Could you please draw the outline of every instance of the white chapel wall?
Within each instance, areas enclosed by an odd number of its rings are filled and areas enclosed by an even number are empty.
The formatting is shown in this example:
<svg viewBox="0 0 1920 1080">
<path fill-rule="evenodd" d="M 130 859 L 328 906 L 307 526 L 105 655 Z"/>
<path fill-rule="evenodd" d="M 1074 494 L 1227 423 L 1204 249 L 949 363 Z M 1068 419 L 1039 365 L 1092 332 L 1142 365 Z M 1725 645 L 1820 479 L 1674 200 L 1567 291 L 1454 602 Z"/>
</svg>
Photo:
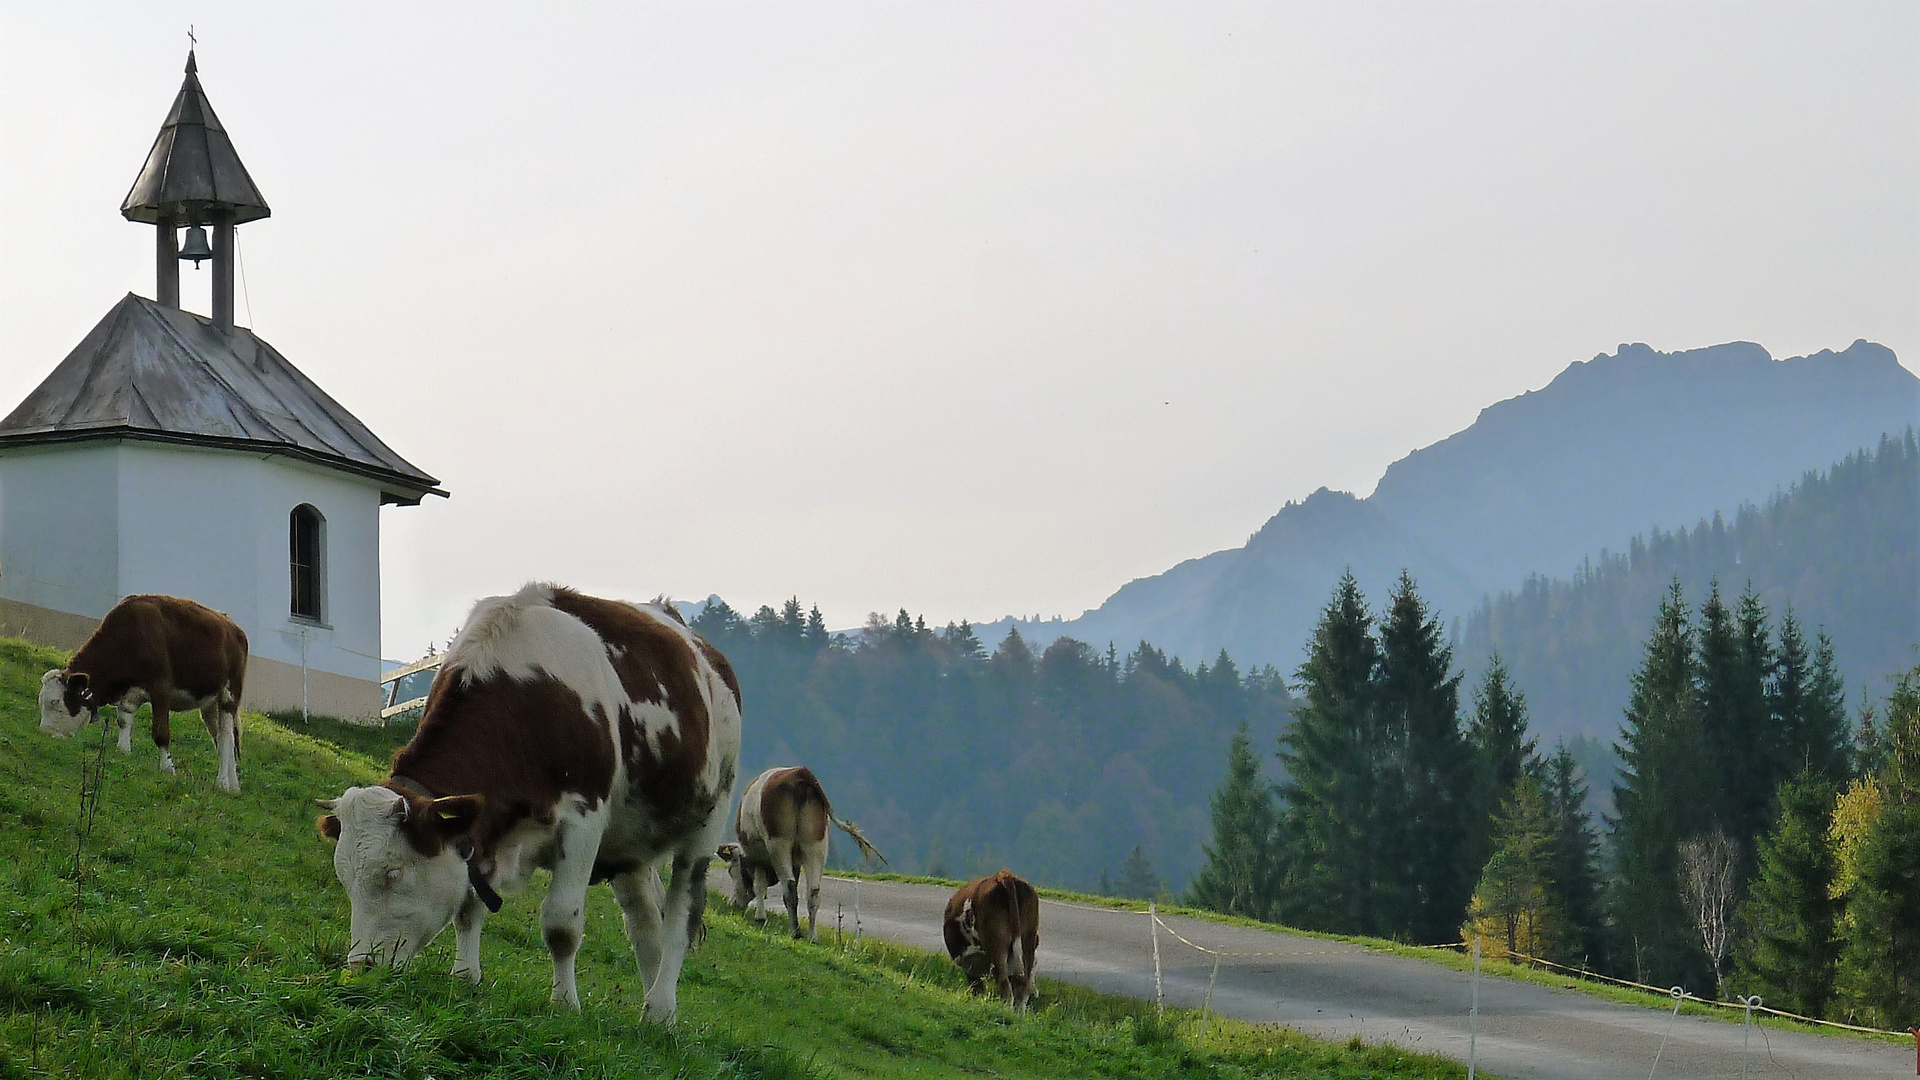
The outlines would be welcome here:
<svg viewBox="0 0 1920 1080">
<path fill-rule="evenodd" d="M 33 633 L 39 639 L 67 646 L 75 633 L 81 635 L 119 599 L 118 566 L 120 524 L 117 493 L 119 458 L 114 444 L 105 442 L 16 449 L 0 458 L 0 610 L 0 622 L 7 633 Z M 52 627 L 59 613 L 83 617 L 69 626 Z"/>
</svg>

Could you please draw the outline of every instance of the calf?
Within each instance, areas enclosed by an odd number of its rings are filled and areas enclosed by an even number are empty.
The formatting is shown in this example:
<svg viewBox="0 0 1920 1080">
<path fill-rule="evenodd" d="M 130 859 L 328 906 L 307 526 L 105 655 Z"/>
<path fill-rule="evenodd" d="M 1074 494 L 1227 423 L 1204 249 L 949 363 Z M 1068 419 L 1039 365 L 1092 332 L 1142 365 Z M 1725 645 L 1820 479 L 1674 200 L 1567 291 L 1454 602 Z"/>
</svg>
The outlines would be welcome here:
<svg viewBox="0 0 1920 1080">
<path fill-rule="evenodd" d="M 170 751 L 170 712 L 197 708 L 219 751 L 218 786 L 238 793 L 239 709 L 248 658 L 248 640 L 244 631 L 224 615 L 190 600 L 160 595 L 132 595 L 115 604 L 66 667 L 45 673 L 39 695 L 40 728 L 63 738 L 75 734 L 107 704 L 118 712 L 120 752 L 131 753 L 132 720 L 141 704 L 152 702 L 152 738 L 160 750 L 160 768 L 169 775 L 176 771 Z"/>
<path fill-rule="evenodd" d="M 1024 1011 L 1033 993 L 1034 960 L 1039 940 L 1037 894 L 1033 886 L 1004 869 L 994 875 L 977 879 L 956 890 L 945 908 L 943 935 L 951 957 L 967 976 L 972 990 L 983 993 L 989 975 L 1001 995 L 1015 1008 Z"/>
<path fill-rule="evenodd" d="M 768 769 L 753 780 L 742 796 L 736 818 L 736 842 L 721 847 L 716 854 L 727 863 L 733 887 L 732 901 L 737 908 L 755 907 L 755 919 L 765 921 L 768 888 L 776 883 L 782 887 L 793 938 L 801 937 L 798 915 L 798 886 L 804 877 L 808 892 L 808 939 L 817 941 L 817 919 L 821 877 L 827 856 L 829 822 L 847 832 L 867 858 L 886 861 L 854 824 L 835 817 L 822 785 L 806 766 Z"/>
<path fill-rule="evenodd" d="M 486 916 L 541 867 L 553 873 L 540 918 L 553 963 L 553 1000 L 578 1008 L 574 963 L 584 929 L 586 892 L 591 883 L 610 879 L 639 966 L 648 1018 L 671 1021 L 676 1011 L 677 981 L 692 934 L 704 915 L 706 869 L 723 829 L 735 778 L 741 719 L 739 686 L 726 659 L 667 610 L 599 599 L 556 586 L 532 583 L 511 596 L 481 599 L 449 650 L 412 741 L 394 755 L 391 779 L 321 802 L 320 832 L 336 842 L 333 864 L 351 904 L 349 967 L 405 962 L 452 922 L 457 930 L 453 974 L 480 981 L 480 932 Z M 672 884 L 663 890 L 656 870 L 670 861 Z"/>
</svg>

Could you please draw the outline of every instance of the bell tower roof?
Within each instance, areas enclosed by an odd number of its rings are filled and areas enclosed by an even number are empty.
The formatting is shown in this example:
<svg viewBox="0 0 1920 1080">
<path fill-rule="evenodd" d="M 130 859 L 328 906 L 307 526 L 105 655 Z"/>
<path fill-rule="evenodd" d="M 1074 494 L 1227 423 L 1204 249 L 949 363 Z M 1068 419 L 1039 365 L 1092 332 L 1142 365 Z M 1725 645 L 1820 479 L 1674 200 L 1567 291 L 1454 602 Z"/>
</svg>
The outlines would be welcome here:
<svg viewBox="0 0 1920 1080">
<path fill-rule="evenodd" d="M 212 108 L 197 76 L 197 62 L 190 48 L 184 82 L 138 176 L 122 205 L 122 213 L 129 221 L 155 223 L 166 217 L 178 225 L 214 223 L 214 211 L 230 211 L 234 225 L 265 218 L 271 213 Z"/>
</svg>

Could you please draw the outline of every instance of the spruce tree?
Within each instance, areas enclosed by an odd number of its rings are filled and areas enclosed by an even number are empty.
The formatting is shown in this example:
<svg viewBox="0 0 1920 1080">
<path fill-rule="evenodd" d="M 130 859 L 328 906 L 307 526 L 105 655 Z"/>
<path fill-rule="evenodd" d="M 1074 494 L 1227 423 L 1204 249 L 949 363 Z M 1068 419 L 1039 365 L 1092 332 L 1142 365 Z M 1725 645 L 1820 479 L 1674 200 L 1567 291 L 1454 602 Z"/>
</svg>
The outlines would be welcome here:
<svg viewBox="0 0 1920 1080">
<path fill-rule="evenodd" d="M 1698 832 L 1707 810 L 1702 801 L 1706 763 L 1700 725 L 1694 638 L 1680 584 L 1675 580 L 1660 605 L 1639 669 L 1635 672 L 1618 754 L 1623 765 L 1614 792 L 1616 815 L 1611 821 L 1611 842 L 1617 874 L 1610 899 L 1613 923 L 1619 933 L 1623 967 L 1638 981 L 1704 987 L 1711 975 L 1677 891 L 1677 845 L 1682 838 Z"/>
<path fill-rule="evenodd" d="M 1273 879 L 1275 809 L 1271 791 L 1259 774 L 1259 764 L 1244 722 L 1230 741 L 1226 776 L 1210 800 L 1214 841 L 1203 849 L 1207 859 L 1188 887 L 1187 901 L 1195 907 L 1257 919 L 1266 917 L 1275 883 Z"/>
<path fill-rule="evenodd" d="M 1478 879 L 1462 933 L 1466 939 L 1481 938 L 1483 948 L 1492 958 L 1530 956 L 1561 961 L 1571 936 L 1562 911 L 1557 903 L 1552 872 L 1555 859 L 1555 822 L 1539 776 L 1523 773 L 1509 791 L 1494 825 L 1495 849 Z"/>
<path fill-rule="evenodd" d="M 1886 705 L 1883 729 L 1885 775 L 1858 787 L 1878 795 L 1879 809 L 1859 815 L 1868 820 L 1845 822 L 1846 799 L 1835 816 L 1835 833 L 1850 825 L 1856 841 L 1840 838 L 1838 879 L 1846 901 L 1841 954 L 1836 971 L 1837 996 L 1849 1015 L 1876 1026 L 1900 1028 L 1920 1023 L 1920 665 L 1901 674 Z"/>
<path fill-rule="evenodd" d="M 1817 666 L 1796 615 L 1789 609 L 1781 619 L 1771 686 L 1771 706 L 1782 744 L 1780 752 L 1781 765 L 1792 773 L 1810 772 L 1832 784 L 1841 784 L 1849 777 L 1847 716 L 1841 686 L 1833 667 L 1831 643 L 1820 635 L 1825 661 Z"/>
<path fill-rule="evenodd" d="M 1135 845 L 1122 866 L 1118 894 L 1131 899 L 1146 900 L 1157 898 L 1162 884 L 1139 845 Z"/>
<path fill-rule="evenodd" d="M 1777 766 L 1780 740 L 1776 737 L 1766 683 L 1773 665 L 1765 612 L 1751 592 L 1741 598 L 1737 611 L 1725 607 L 1716 581 L 1701 609 L 1698 642 L 1699 713 L 1707 770 L 1703 776 L 1701 811 L 1749 854 L 1754 837 L 1765 830 L 1769 805 L 1780 778 Z M 1741 859 L 1738 881 L 1747 879 L 1750 854 Z"/>
<path fill-rule="evenodd" d="M 1493 852 L 1492 829 L 1503 799 L 1508 796 L 1524 771 L 1539 772 L 1536 741 L 1529 735 L 1526 698 L 1512 683 L 1508 669 L 1497 654 L 1491 658 L 1479 684 L 1475 687 L 1467 737 L 1472 751 L 1474 770 L 1472 781 L 1469 832 L 1473 863 L 1483 865 Z"/>
<path fill-rule="evenodd" d="M 1600 875 L 1598 869 L 1599 842 L 1588 807 L 1589 790 L 1571 751 L 1562 743 L 1545 765 L 1547 803 L 1554 821 L 1553 891 L 1560 910 L 1566 915 L 1569 956 L 1576 950 L 1581 961 L 1589 965 L 1605 964 Z"/>
<path fill-rule="evenodd" d="M 1280 756 L 1290 776 L 1282 790 L 1280 869 L 1283 883 L 1277 895 L 1277 917 L 1309 929 L 1370 935 L 1380 929 L 1374 906 L 1377 886 L 1384 872 L 1376 832 L 1384 748 L 1374 720 L 1373 697 L 1378 648 L 1366 602 L 1350 570 L 1339 581 L 1314 630 L 1307 660 L 1296 673 L 1303 697 L 1282 737 Z"/>
<path fill-rule="evenodd" d="M 1830 780 L 1809 768 L 1780 787 L 1776 824 L 1759 846 L 1758 872 L 1740 912 L 1741 940 L 1735 956 L 1735 986 L 1740 994 L 1760 993 L 1771 1006 L 1810 1016 L 1822 1017 L 1831 996 L 1838 948 L 1835 922 L 1834 857 L 1826 836 L 1837 793 Z"/>
<path fill-rule="evenodd" d="M 1377 886 L 1384 929 L 1403 939 L 1421 942 L 1452 941 L 1480 872 L 1471 831 L 1473 759 L 1459 722 L 1459 676 L 1452 671 L 1452 652 L 1437 618 L 1430 613 L 1410 575 L 1402 571 L 1380 625 L 1379 684 L 1375 699 L 1380 716 L 1377 724 L 1391 744 L 1390 779 L 1379 791 L 1384 828 L 1378 833 L 1393 869 Z"/>
</svg>

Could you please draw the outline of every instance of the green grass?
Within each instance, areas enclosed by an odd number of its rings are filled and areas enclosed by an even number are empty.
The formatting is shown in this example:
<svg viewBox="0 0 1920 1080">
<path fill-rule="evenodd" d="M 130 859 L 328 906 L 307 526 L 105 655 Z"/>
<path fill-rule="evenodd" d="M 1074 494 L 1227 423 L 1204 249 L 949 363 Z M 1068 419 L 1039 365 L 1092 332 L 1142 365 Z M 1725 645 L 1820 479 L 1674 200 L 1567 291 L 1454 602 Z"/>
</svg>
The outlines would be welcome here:
<svg viewBox="0 0 1920 1080">
<path fill-rule="evenodd" d="M 536 925 L 541 881 L 488 922 L 483 948 L 486 982 L 477 989 L 450 978 L 451 932 L 405 970 L 341 977 L 348 909 L 314 825 L 312 798 L 382 778 L 394 732 L 248 716 L 240 797 L 214 789 L 215 757 L 198 724 L 178 728 L 179 777 L 162 776 L 142 722 L 130 760 L 106 748 L 104 782 L 77 885 L 73 871 L 83 763 L 100 758 L 101 728 L 62 742 L 37 732 L 33 701 L 39 674 L 58 654 L 0 638 L 0 1080 L 22 1077 L 654 1076 L 673 1077 L 1277 1077 L 1339 1080 L 1463 1076 L 1460 1066 L 1393 1048 L 1317 1042 L 1290 1031 L 1216 1020 L 1204 1030 L 1194 1013 L 1170 1010 L 1163 1021 L 1147 1005 L 1043 979 L 1040 1007 L 1025 1017 L 969 995 L 946 958 L 869 940 L 857 948 L 797 943 L 714 904 L 708 943 L 687 962 L 676 1029 L 641 1023 L 638 981 L 609 890 L 594 889 L 580 965 L 581 1013 L 548 1004 L 549 962 Z"/>
</svg>

